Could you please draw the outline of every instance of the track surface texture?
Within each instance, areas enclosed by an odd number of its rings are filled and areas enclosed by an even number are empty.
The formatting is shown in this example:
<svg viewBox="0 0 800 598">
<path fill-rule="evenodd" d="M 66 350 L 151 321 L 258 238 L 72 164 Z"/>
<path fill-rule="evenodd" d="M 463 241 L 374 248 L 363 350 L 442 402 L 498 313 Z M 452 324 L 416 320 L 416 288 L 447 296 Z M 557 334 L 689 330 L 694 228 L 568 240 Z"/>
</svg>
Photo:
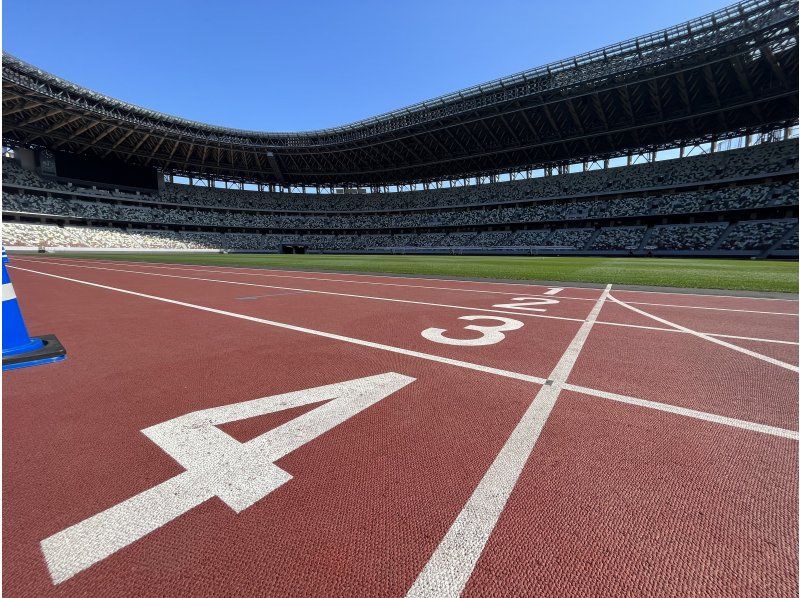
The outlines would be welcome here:
<svg viewBox="0 0 800 598">
<path fill-rule="evenodd" d="M 798 595 L 798 304 L 796 300 L 506 284 L 433 279 L 13 256 L 9 271 L 31 334 L 55 333 L 69 351 L 65 362 L 3 373 L 3 589 L 6 596 L 577 596 L 602 595 L 781 596 Z"/>
</svg>

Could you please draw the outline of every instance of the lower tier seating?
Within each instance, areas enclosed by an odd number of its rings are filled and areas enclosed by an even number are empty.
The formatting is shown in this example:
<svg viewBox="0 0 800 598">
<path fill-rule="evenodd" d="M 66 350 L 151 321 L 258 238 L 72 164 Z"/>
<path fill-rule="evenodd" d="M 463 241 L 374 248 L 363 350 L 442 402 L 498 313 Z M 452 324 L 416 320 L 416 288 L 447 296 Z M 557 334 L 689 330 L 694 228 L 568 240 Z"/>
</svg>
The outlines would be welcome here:
<svg viewBox="0 0 800 598">
<path fill-rule="evenodd" d="M 349 252 L 378 251 L 471 250 L 475 252 L 485 251 L 582 253 L 625 252 L 629 253 L 662 252 L 711 252 L 736 255 L 745 252 L 759 255 L 772 250 L 797 251 L 797 218 L 776 220 L 742 221 L 737 223 L 719 222 L 703 224 L 671 224 L 650 226 L 613 226 L 598 228 L 567 228 L 508 231 L 432 232 L 416 234 L 318 234 L 296 235 L 149 230 L 132 228 L 85 227 L 3 222 L 3 245 L 10 247 L 49 247 L 201 250 L 280 251 L 284 245 L 304 246 L 307 250 Z"/>
</svg>

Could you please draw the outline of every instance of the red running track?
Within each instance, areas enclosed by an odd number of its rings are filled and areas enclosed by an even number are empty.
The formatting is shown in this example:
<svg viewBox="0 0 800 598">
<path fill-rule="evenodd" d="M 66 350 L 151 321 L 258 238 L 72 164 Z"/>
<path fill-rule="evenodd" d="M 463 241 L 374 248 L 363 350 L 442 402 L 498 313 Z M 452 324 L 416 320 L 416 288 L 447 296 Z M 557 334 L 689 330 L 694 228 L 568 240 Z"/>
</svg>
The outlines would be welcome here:
<svg viewBox="0 0 800 598">
<path fill-rule="evenodd" d="M 4 373 L 3 589 L 8 596 L 319 595 L 564 595 L 617 594 L 796 595 L 798 579 L 797 528 L 797 301 L 614 291 L 601 303 L 601 290 L 566 288 L 546 296 L 550 287 L 410 278 L 15 257 L 10 272 L 32 334 L 55 332 L 69 351 L 65 363 Z M 170 453 L 140 431 L 194 412 L 354 380 L 356 389 L 298 406 L 267 398 L 272 412 L 212 426 L 196 422 L 163 439 Z M 317 434 L 301 421 L 358 396 L 377 375 L 402 386 Z M 288 425 L 300 436 L 276 458 L 259 452 L 256 471 L 240 471 L 241 455 L 225 466 L 225 447 L 254 447 L 265 433 L 271 451 Z M 199 476 L 139 511 L 118 507 L 192 471 Z M 275 465 L 292 477 L 237 511 L 228 502 L 257 489 Z M 222 430 L 196 463 L 184 468 L 171 454 L 194 450 L 196 429 Z M 197 503 L 143 532 L 165 505 L 192 499 Z M 509 325 L 501 337 L 464 327 Z M 441 339 L 488 340 L 494 344 L 443 344 Z M 223 483 L 209 499 L 202 496 L 207 480 Z M 600 310 L 593 327 L 585 323 L 595 307 Z M 520 447 L 534 438 L 530 454 Z M 83 535 L 64 532 L 77 525 Z"/>
</svg>

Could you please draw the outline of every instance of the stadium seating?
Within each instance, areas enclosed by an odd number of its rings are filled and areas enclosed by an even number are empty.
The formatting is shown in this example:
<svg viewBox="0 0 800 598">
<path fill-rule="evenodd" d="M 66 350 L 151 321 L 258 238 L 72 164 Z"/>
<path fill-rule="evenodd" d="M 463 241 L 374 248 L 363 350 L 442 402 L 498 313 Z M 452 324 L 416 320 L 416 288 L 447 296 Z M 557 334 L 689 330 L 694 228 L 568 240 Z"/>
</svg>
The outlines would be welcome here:
<svg viewBox="0 0 800 598">
<path fill-rule="evenodd" d="M 695 224 L 661 225 L 656 226 L 645 241 L 646 248 L 655 249 L 690 250 L 710 250 L 721 236 L 728 225 L 724 223 L 713 223 L 709 224 Z"/>
<path fill-rule="evenodd" d="M 646 232 L 646 227 L 642 226 L 634 227 L 611 227 L 603 228 L 593 242 L 591 248 L 595 250 L 625 250 L 632 251 L 639 248 Z"/>
<path fill-rule="evenodd" d="M 741 222 L 731 227 L 721 244 L 722 249 L 743 250 L 749 250 L 753 249 L 762 250 L 768 249 L 777 242 L 781 240 L 794 223 L 790 221 L 777 221 Z"/>
<path fill-rule="evenodd" d="M 411 250 L 461 248 L 492 251 L 641 252 L 709 252 L 760 255 L 771 250 L 797 250 L 787 235 L 795 224 L 798 199 L 797 168 L 797 140 L 791 140 L 695 157 L 502 183 L 424 191 L 352 195 L 273 193 L 170 184 L 160 193 L 89 187 L 47 179 L 20 167 L 13 159 L 3 161 L 4 238 L 7 245 L 33 245 L 279 251 L 284 244 L 302 245 L 312 251 Z M 42 226 L 55 220 L 64 227 Z"/>
</svg>

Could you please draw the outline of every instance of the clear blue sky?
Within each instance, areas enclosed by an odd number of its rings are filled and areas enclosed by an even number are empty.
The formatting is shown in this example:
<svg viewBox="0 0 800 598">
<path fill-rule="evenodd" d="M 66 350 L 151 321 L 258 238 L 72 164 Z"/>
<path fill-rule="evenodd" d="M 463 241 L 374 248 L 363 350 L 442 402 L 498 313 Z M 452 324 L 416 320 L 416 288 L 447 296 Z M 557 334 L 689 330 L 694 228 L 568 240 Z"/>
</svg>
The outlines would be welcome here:
<svg viewBox="0 0 800 598">
<path fill-rule="evenodd" d="M 142 106 L 204 122 L 241 128 L 276 131 L 295 131 L 344 124 L 681 22 L 730 4 L 724 0 L 412 0 L 278 1 L 134 0 L 4 0 L 3 5 L 3 49 L 50 72 L 87 87 Z"/>
</svg>

